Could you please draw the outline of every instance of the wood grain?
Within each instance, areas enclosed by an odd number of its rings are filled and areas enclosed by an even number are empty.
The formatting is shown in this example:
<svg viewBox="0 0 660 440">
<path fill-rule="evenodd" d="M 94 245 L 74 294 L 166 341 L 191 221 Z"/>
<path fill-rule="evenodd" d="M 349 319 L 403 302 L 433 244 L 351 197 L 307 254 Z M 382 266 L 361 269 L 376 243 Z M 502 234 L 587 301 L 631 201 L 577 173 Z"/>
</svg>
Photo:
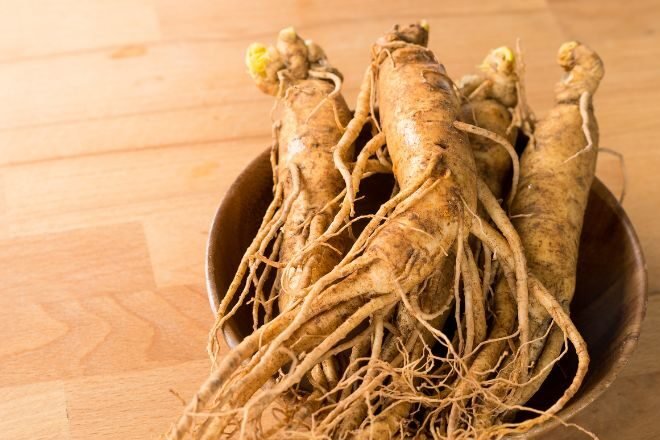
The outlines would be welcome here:
<svg viewBox="0 0 660 440">
<path fill-rule="evenodd" d="M 212 207 L 217 204 L 218 196 L 231 181 L 224 176 L 228 174 L 238 174 L 243 164 L 263 148 L 268 138 L 242 141 L 240 150 L 235 148 L 236 141 L 192 143 L 179 147 L 166 145 L 152 149 L 73 157 L 66 160 L 51 160 L 6 167 L 4 171 L 5 185 L 11 188 L 4 193 L 10 234 L 20 235 L 50 232 L 93 225 L 116 223 L 128 219 L 141 220 L 145 217 L 188 205 Z M 33 176 L 43 176 L 48 179 L 48 186 L 40 180 L 35 180 Z"/>
<path fill-rule="evenodd" d="M 63 380 L 52 382 L 39 382 L 21 386 L 0 388 L 0 432 L 3 439 L 28 439 L 69 440 L 69 421 L 67 411 L 67 394 Z"/>
<path fill-rule="evenodd" d="M 84 297 L 97 293 L 108 293 L 150 288 L 154 285 L 143 227 L 140 223 L 128 223 L 109 226 L 78 229 L 59 233 L 43 234 L 10 239 L 0 242 L 0 277 L 3 281 L 3 294 L 0 298 L 3 312 L 9 312 L 12 304 L 31 304 L 44 301 L 49 302 Z"/>
<path fill-rule="evenodd" d="M 90 295 L 73 299 L 13 306 L 11 311 L 0 313 L 0 319 L 10 325 L 3 326 L 0 336 L 6 342 L 0 352 L 0 386 L 135 370 L 147 369 L 205 357 L 203 349 L 212 316 L 208 311 L 208 305 L 203 285 L 198 285 L 127 293 Z"/>
<path fill-rule="evenodd" d="M 143 371 L 123 374 L 102 375 L 68 381 L 66 389 L 69 398 L 70 436 L 71 440 L 102 439 L 157 439 L 183 408 L 183 404 L 170 390 L 184 396 L 189 396 L 195 391 L 196 383 L 201 382 L 207 374 L 209 366 L 208 360 L 203 360 L 184 362 L 168 367 L 161 367 Z"/>
<path fill-rule="evenodd" d="M 657 74 L 660 69 L 660 5 L 653 0 L 619 1 L 516 0 L 404 3 L 392 1 L 328 2 L 209 0 L 52 0 L 4 0 L 0 5 L 0 318 L 0 439 L 156 438 L 182 406 L 167 390 L 174 387 L 188 398 L 206 372 L 206 331 L 212 319 L 203 292 L 204 243 L 212 215 L 228 186 L 248 162 L 269 144 L 271 99 L 257 92 L 245 72 L 242 52 L 251 41 L 271 41 L 279 28 L 290 25 L 321 44 L 344 74 L 347 99 L 352 103 L 374 38 L 395 22 L 427 17 L 431 26 L 431 44 L 454 77 L 472 71 L 487 50 L 522 37 L 526 55 L 530 101 L 540 115 L 552 104 L 552 87 L 560 73 L 554 62 L 555 50 L 564 39 L 579 38 L 595 47 L 604 57 L 608 72 L 596 99 L 602 144 L 625 154 L 628 180 L 625 205 L 646 252 L 651 291 L 660 293 L 660 233 L 656 218 L 660 204 L 658 102 Z M 660 425 L 653 417 L 659 388 L 660 304 L 656 296 L 651 298 L 638 352 L 609 392 L 582 414 L 580 420 L 606 439 L 659 439 Z M 621 189 L 622 175 L 616 158 L 601 154 L 598 175 L 615 193 Z M 565 438 L 581 438 L 570 431 Z"/>
<path fill-rule="evenodd" d="M 156 12 L 148 0 L 120 0 L 91 2 L 84 0 L 71 0 L 63 2 L 45 2 L 38 0 L 25 0 L 14 2 L 3 2 L 0 17 L 0 61 L 5 61 L 30 57 L 47 57 L 66 52 L 89 50 L 88 48 L 131 43 L 147 40 L 155 40 L 160 37 L 159 22 Z"/>
</svg>

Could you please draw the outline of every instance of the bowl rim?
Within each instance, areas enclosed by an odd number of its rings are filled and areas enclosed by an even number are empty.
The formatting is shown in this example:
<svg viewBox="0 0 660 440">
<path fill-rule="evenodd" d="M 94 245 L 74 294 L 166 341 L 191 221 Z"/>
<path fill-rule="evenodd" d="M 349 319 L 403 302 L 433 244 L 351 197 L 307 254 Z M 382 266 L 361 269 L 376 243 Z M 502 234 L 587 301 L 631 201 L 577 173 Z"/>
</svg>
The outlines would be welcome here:
<svg viewBox="0 0 660 440">
<path fill-rule="evenodd" d="M 220 229 L 220 218 L 221 214 L 229 203 L 228 197 L 244 180 L 248 180 L 252 170 L 261 162 L 270 158 L 270 147 L 260 153 L 255 157 L 244 167 L 224 193 L 222 199 L 214 213 L 210 226 L 205 249 L 205 283 L 208 297 L 212 313 L 215 318 L 220 302 L 220 294 L 215 279 L 215 269 L 213 262 L 217 249 L 216 244 Z M 238 345 L 241 341 L 241 337 L 236 333 L 232 327 L 223 324 L 221 329 L 226 343 L 230 348 Z"/>
<path fill-rule="evenodd" d="M 620 203 L 606 186 L 598 177 L 594 177 L 591 191 L 596 191 L 619 219 L 622 225 L 630 239 L 631 246 L 637 260 L 642 263 L 640 278 L 639 293 L 634 297 L 638 299 L 631 308 L 634 319 L 629 322 L 629 333 L 624 339 L 615 361 L 596 386 L 582 394 L 579 399 L 570 401 L 569 406 L 562 409 L 557 415 L 562 421 L 567 421 L 575 416 L 599 397 L 609 388 L 621 371 L 629 361 L 638 344 L 642 324 L 646 315 L 648 296 L 648 270 L 642 247 L 637 234 L 627 214 Z M 232 193 L 243 181 L 248 179 L 253 169 L 260 163 L 268 159 L 270 150 L 266 149 L 250 161 L 238 175 L 226 191 L 212 218 L 206 245 L 205 271 L 207 292 L 212 313 L 216 316 L 220 297 L 215 280 L 215 269 L 212 263 L 218 249 L 216 245 L 220 227 L 219 217 L 229 203 L 228 195 Z M 529 438 L 552 431 L 561 423 L 556 417 L 528 431 L 527 435 Z M 240 343 L 241 338 L 231 326 L 223 325 L 222 330 L 223 336 L 228 346 L 233 348 Z"/>
</svg>

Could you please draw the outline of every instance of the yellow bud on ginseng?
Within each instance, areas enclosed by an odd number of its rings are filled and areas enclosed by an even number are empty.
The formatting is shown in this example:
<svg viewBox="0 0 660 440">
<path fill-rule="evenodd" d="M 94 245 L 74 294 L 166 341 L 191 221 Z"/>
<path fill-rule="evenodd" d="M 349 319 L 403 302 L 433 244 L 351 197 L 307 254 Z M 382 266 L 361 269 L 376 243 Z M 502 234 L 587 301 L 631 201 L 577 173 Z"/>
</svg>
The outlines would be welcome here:
<svg viewBox="0 0 660 440">
<path fill-rule="evenodd" d="M 515 66 L 515 54 L 508 46 L 501 46 L 491 51 L 486 57 L 479 67 L 481 70 L 485 72 L 493 70 L 498 72 L 509 73 L 513 71 Z"/>
<path fill-rule="evenodd" d="M 262 44 L 258 43 L 253 43 L 248 47 L 245 60 L 249 73 L 253 78 L 262 77 L 262 78 L 266 76 L 266 70 L 270 59 L 268 53 L 268 48 Z"/>
</svg>

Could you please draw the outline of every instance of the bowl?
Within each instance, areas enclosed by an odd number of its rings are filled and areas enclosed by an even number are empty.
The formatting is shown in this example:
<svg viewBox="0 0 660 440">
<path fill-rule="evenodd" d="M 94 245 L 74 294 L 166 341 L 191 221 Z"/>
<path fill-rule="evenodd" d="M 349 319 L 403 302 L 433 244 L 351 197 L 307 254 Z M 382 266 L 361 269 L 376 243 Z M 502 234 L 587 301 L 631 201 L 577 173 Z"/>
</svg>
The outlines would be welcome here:
<svg viewBox="0 0 660 440">
<path fill-rule="evenodd" d="M 629 359 L 637 343 L 647 302 L 647 281 L 646 268 L 640 244 L 631 223 L 623 209 L 604 184 L 595 178 L 589 197 L 580 244 L 575 296 L 571 306 L 571 317 L 587 343 L 591 358 L 590 368 L 578 393 L 558 415 L 564 420 L 569 419 L 596 399 L 614 380 Z M 265 151 L 248 165 L 228 190 L 214 217 L 207 245 L 206 271 L 208 296 L 214 313 L 233 276 L 243 254 L 259 227 L 261 219 L 272 197 L 272 176 L 268 151 Z M 551 374 L 530 402 L 531 406 L 538 409 L 546 408 L 561 395 L 576 367 L 575 353 L 569 352 L 554 368 Z M 252 332 L 252 316 L 247 306 L 241 309 L 223 328 L 224 339 L 231 348 Z M 534 429 L 527 437 L 531 438 L 546 434 L 560 423 L 554 420 Z"/>
</svg>

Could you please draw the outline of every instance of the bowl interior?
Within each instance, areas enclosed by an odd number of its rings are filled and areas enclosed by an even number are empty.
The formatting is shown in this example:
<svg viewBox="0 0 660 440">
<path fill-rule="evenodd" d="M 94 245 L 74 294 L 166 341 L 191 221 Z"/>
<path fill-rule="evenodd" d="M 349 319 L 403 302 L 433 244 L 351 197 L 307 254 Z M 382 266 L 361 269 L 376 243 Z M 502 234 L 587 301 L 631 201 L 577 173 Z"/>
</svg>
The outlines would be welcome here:
<svg viewBox="0 0 660 440">
<path fill-rule="evenodd" d="M 564 418 L 568 418 L 590 403 L 608 387 L 629 357 L 637 342 L 646 304 L 646 272 L 639 242 L 626 214 L 606 187 L 596 179 L 592 187 L 586 212 L 579 253 L 576 292 L 571 307 L 571 316 L 588 345 L 591 361 L 585 381 L 576 396 L 559 414 Z M 215 313 L 219 301 L 229 285 L 242 256 L 255 234 L 268 204 L 272 198 L 272 175 L 267 152 L 263 152 L 245 169 L 228 191 L 214 218 L 207 249 L 207 285 L 211 304 Z M 551 374 L 529 404 L 540 410 L 546 408 L 563 393 L 575 371 L 577 358 L 570 350 L 554 368 Z M 252 319 L 249 307 L 244 307 L 223 328 L 224 336 L 229 346 L 234 346 L 252 331 Z M 551 429 L 557 422 L 551 422 L 536 429 L 536 435 Z"/>
</svg>

